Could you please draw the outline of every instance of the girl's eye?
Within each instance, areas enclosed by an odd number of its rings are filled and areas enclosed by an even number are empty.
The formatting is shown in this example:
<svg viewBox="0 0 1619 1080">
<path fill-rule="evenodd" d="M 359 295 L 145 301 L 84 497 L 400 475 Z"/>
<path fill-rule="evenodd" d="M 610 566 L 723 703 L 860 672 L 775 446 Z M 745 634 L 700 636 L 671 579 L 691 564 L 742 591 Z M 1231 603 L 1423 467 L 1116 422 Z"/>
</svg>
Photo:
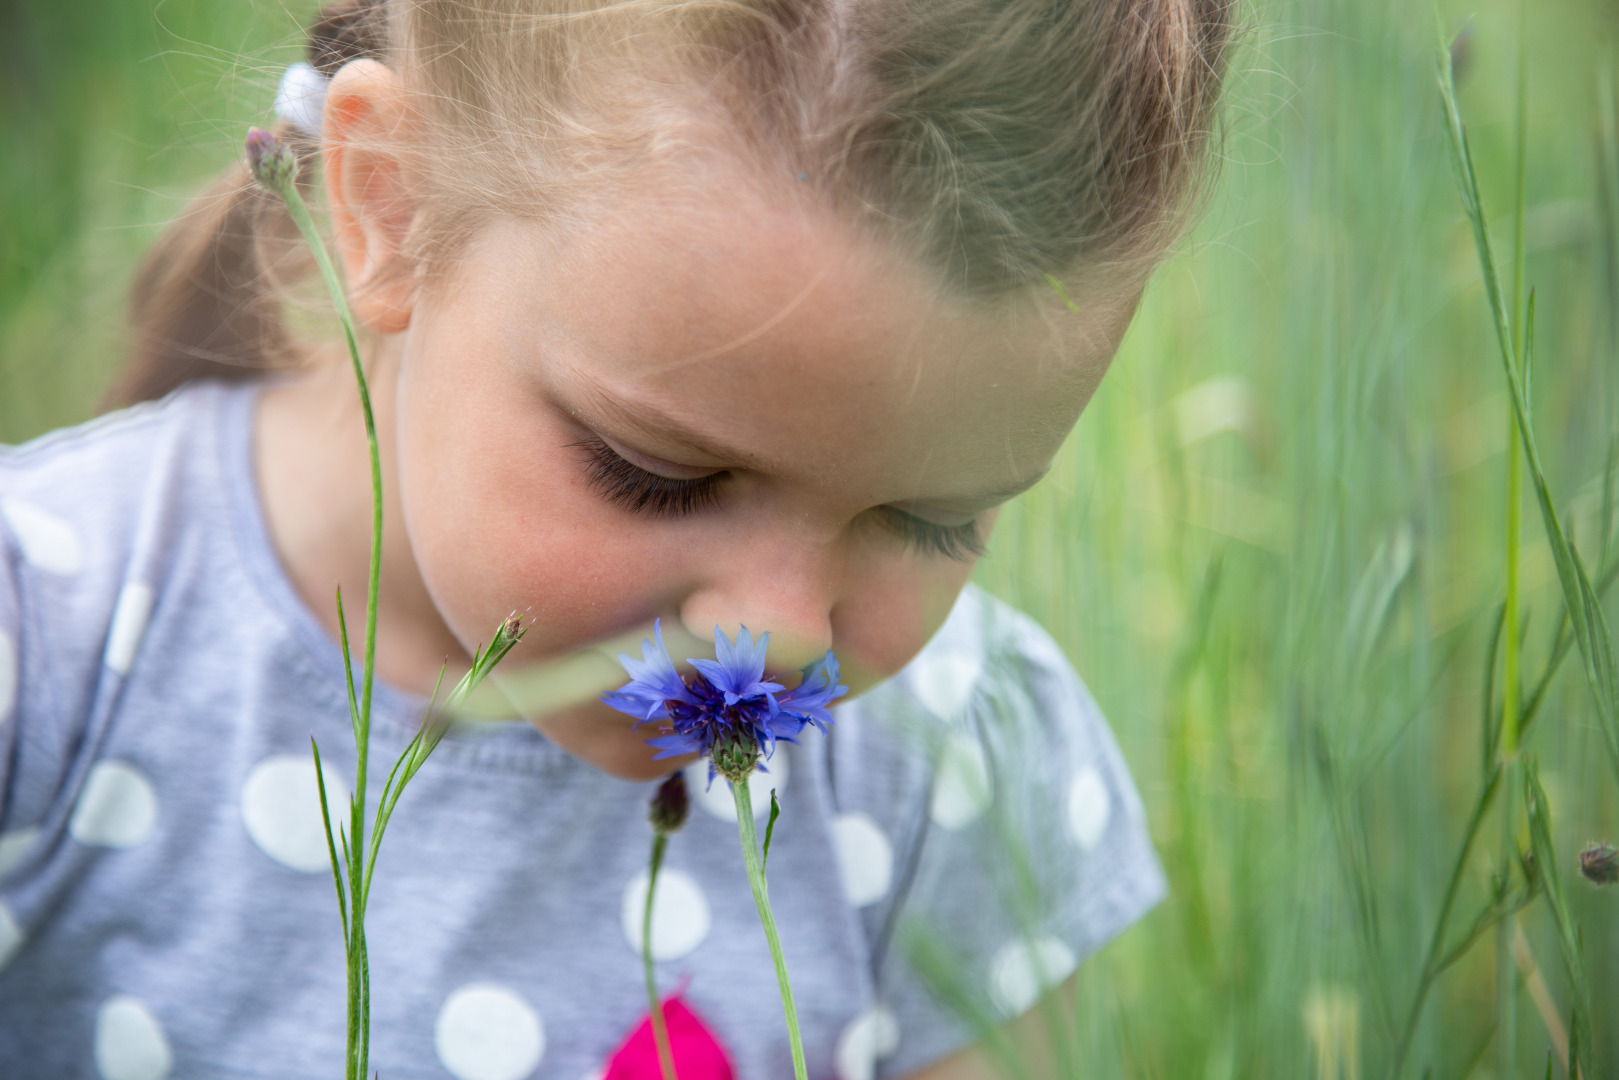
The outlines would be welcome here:
<svg viewBox="0 0 1619 1080">
<path fill-rule="evenodd" d="M 898 536 L 908 548 L 921 554 L 937 555 L 964 562 L 971 562 L 985 555 L 984 542 L 976 520 L 958 526 L 945 526 L 932 523 L 893 507 L 880 507 L 878 511 L 885 526 Z"/>
<path fill-rule="evenodd" d="M 590 487 L 610 503 L 634 512 L 657 516 L 677 517 L 703 510 L 717 502 L 726 471 L 695 478 L 672 478 L 649 471 L 624 458 L 599 436 L 590 435 L 571 445 L 581 451 Z M 982 557 L 985 549 L 977 521 L 955 526 L 940 526 L 893 507 L 880 507 L 877 511 L 884 525 L 914 552 L 970 562 Z"/>
<path fill-rule="evenodd" d="M 598 436 L 590 435 L 572 445 L 581 451 L 590 486 L 608 502 L 634 512 L 658 516 L 681 516 L 705 509 L 717 500 L 721 483 L 727 474 L 723 471 L 696 478 L 680 479 L 658 475 L 628 461 Z"/>
</svg>

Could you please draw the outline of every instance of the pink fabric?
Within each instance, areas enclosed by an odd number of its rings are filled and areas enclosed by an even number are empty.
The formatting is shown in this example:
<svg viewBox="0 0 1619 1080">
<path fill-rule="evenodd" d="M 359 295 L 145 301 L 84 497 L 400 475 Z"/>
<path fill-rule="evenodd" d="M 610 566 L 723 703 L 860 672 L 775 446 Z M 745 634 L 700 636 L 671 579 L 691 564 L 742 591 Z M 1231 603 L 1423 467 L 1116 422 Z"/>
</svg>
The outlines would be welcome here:
<svg viewBox="0 0 1619 1080">
<path fill-rule="evenodd" d="M 663 1001 L 663 1012 L 668 1031 L 673 1061 L 678 1080 L 734 1080 L 733 1069 L 724 1049 L 697 1014 L 687 1006 L 678 993 Z M 609 1059 L 603 1080 L 663 1080 L 650 1015 L 646 1015 L 626 1041 Z"/>
</svg>

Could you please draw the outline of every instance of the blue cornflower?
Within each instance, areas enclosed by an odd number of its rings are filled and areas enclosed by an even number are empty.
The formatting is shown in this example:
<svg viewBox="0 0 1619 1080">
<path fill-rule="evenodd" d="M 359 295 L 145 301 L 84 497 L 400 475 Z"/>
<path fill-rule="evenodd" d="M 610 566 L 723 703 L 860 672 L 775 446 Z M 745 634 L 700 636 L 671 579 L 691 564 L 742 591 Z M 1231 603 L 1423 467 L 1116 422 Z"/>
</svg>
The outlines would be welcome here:
<svg viewBox="0 0 1619 1080">
<path fill-rule="evenodd" d="M 764 675 L 769 633 L 755 639 L 745 626 L 733 640 L 715 628 L 715 660 L 689 659 L 696 672 L 689 680 L 679 675 L 664 645 L 659 624 L 655 624 L 653 640 L 644 640 L 641 660 L 620 653 L 619 657 L 632 681 L 602 699 L 613 708 L 637 718 L 639 726 L 652 723 L 660 734 L 646 741 L 659 750 L 654 760 L 694 753 L 710 758 L 710 781 L 718 770 L 734 781 L 746 776 L 760 757 L 770 758 L 778 741 L 794 742 L 807 725 L 823 731 L 832 718 L 827 705 L 848 691 L 838 683 L 839 667 L 833 652 L 803 669 L 800 684 L 789 690 Z"/>
</svg>

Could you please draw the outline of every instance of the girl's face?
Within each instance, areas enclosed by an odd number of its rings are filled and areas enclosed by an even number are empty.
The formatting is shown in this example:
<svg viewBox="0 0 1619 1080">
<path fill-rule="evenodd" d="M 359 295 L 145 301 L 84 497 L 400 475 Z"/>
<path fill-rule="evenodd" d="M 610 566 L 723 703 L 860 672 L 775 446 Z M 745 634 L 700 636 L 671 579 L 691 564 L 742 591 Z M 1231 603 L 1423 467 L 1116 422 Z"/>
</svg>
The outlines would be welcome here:
<svg viewBox="0 0 1619 1080">
<path fill-rule="evenodd" d="M 939 296 L 915 265 L 788 195 L 768 196 L 743 173 L 709 163 L 702 173 L 662 174 L 617 195 L 562 238 L 536 224 L 506 219 L 487 228 L 469 248 L 453 280 L 422 297 L 409 314 L 396 402 L 400 494 L 414 556 L 438 610 L 463 644 L 477 642 L 514 609 L 532 623 L 525 643 L 508 663 L 563 655 L 661 619 L 702 639 L 743 626 L 771 633 L 770 670 L 787 673 L 834 648 L 853 694 L 902 668 L 942 623 L 988 537 L 1000 504 L 1040 479 L 1101 377 L 1133 310 L 1136 290 L 1069 311 L 1054 291 L 980 304 Z M 608 772 L 638 779 L 664 772 L 626 718 L 593 701 L 534 721 L 552 740 Z"/>
</svg>

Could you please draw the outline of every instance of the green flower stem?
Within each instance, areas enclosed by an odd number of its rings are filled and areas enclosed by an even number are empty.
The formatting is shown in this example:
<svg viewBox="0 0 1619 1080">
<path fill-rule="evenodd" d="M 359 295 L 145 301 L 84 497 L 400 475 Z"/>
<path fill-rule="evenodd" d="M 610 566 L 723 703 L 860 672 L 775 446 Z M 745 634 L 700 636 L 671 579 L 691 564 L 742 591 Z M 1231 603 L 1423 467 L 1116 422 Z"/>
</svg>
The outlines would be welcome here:
<svg viewBox="0 0 1619 1080">
<path fill-rule="evenodd" d="M 348 856 L 348 900 L 353 912 L 347 920 L 349 937 L 348 960 L 349 1013 L 347 1057 L 347 1080 L 360 1080 L 368 1073 L 370 1000 L 364 922 L 369 886 L 366 863 L 365 825 L 371 708 L 374 682 L 377 606 L 380 582 L 383 517 L 383 500 L 380 454 L 371 399 L 350 312 L 340 279 L 292 175 L 276 187 L 294 223 L 314 257 L 341 324 L 358 389 L 367 438 L 372 490 L 372 521 L 360 693 L 357 708 L 353 704 L 352 673 L 344 648 L 357 756 L 355 786 L 350 808 Z"/>
<path fill-rule="evenodd" d="M 731 784 L 736 808 L 741 842 L 749 881 L 757 908 L 769 945 L 778 980 L 790 1042 L 796 1080 L 808 1080 L 800 1030 L 786 965 L 768 896 L 766 882 L 760 856 L 748 780 L 744 779 Z"/>
<path fill-rule="evenodd" d="M 652 949 L 652 925 L 656 884 L 667 842 L 667 835 L 655 831 L 649 865 L 649 877 L 642 924 L 642 952 L 645 981 L 652 1027 L 663 1080 L 676 1080 L 676 1073 L 663 1010 L 656 982 Z"/>
</svg>

